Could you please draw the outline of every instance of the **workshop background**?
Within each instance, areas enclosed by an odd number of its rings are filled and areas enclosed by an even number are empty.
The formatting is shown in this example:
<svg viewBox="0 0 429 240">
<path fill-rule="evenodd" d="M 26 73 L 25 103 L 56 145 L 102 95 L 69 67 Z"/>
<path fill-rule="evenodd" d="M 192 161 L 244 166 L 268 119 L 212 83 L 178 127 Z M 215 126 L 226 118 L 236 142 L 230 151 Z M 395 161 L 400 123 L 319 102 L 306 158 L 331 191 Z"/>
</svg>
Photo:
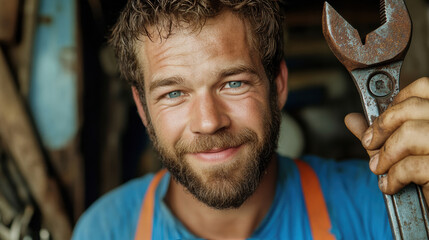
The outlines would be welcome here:
<svg viewBox="0 0 429 240">
<path fill-rule="evenodd" d="M 113 52 L 106 42 L 109 32 L 126 0 L 0 0 L 0 239 L 69 239 L 74 225 L 84 210 L 104 193 L 131 179 L 156 170 L 160 167 L 131 98 L 130 87 L 120 77 Z M 321 18 L 323 1 L 311 1 L 289 0 L 281 4 L 285 11 L 286 33 L 286 59 L 290 72 L 289 85 L 290 93 L 283 115 L 279 153 L 295 158 L 306 153 L 340 160 L 350 158 L 367 158 L 360 144 L 344 127 L 343 118 L 348 112 L 362 112 L 359 96 L 349 75 L 330 51 L 322 35 Z M 407 4 L 413 21 L 413 34 L 412 43 L 403 67 L 401 82 L 402 87 L 420 77 L 429 75 L 429 0 L 407 0 Z M 331 0 L 331 5 L 364 36 L 380 25 L 378 1 L 371 0 L 351 1 Z"/>
</svg>

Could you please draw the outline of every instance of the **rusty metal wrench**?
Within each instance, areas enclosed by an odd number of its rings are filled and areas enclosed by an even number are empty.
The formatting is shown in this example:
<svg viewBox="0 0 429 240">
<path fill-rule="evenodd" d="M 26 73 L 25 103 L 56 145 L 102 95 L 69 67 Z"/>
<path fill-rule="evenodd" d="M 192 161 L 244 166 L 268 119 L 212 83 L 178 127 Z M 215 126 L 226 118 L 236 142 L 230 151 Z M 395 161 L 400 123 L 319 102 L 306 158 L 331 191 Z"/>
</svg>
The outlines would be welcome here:
<svg viewBox="0 0 429 240">
<path fill-rule="evenodd" d="M 323 32 L 329 46 L 335 55 L 350 73 L 359 91 L 366 116 L 369 124 L 373 123 L 376 118 L 385 110 L 399 91 L 399 80 L 401 67 L 411 40 L 412 24 L 407 9 L 403 0 L 381 0 L 382 25 L 366 36 L 365 43 L 362 42 L 358 32 L 325 1 L 323 16 Z M 394 195 L 384 195 L 384 197 L 394 239 L 429 239 L 429 212 L 420 188 L 414 184 L 410 184 L 398 193 Z"/>
</svg>

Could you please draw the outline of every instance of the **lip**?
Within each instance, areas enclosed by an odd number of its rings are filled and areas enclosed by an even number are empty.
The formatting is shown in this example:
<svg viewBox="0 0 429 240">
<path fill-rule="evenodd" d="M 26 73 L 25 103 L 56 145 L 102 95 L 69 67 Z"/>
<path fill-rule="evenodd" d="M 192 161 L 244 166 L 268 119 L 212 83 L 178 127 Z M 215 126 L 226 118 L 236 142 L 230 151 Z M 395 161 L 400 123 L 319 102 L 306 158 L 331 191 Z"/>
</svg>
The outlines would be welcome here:
<svg viewBox="0 0 429 240">
<path fill-rule="evenodd" d="M 241 144 L 240 146 L 230 148 L 214 149 L 208 151 L 190 154 L 194 157 L 200 160 L 208 162 L 218 162 L 216 163 L 223 162 L 228 160 L 233 156 L 234 156 L 237 151 L 241 148 Z"/>
</svg>

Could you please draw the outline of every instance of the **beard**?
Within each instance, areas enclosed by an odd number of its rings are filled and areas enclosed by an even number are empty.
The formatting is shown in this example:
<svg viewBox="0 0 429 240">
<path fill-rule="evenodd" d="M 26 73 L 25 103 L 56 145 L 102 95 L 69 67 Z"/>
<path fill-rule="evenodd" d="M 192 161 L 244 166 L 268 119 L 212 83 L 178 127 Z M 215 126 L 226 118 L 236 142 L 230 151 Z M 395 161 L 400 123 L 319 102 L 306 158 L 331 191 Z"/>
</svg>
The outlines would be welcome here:
<svg viewBox="0 0 429 240">
<path fill-rule="evenodd" d="M 260 140 L 257 133 L 245 127 L 237 133 L 232 133 L 227 129 L 221 130 L 211 135 L 199 135 L 188 141 L 181 139 L 176 143 L 173 150 L 168 150 L 158 137 L 149 118 L 148 127 L 148 132 L 156 152 L 159 154 L 163 166 L 169 171 L 173 178 L 188 190 L 196 199 L 210 207 L 220 210 L 238 208 L 254 193 L 266 171 L 266 169 L 274 155 L 277 147 L 280 123 L 280 111 L 277 107 L 277 98 L 270 100 L 270 112 L 261 116 L 270 116 L 263 119 L 263 133 Z M 195 153 L 203 152 L 215 149 L 235 148 L 241 146 L 239 150 L 240 154 L 236 154 L 233 160 L 228 162 L 197 171 L 191 165 L 185 155 Z"/>
</svg>

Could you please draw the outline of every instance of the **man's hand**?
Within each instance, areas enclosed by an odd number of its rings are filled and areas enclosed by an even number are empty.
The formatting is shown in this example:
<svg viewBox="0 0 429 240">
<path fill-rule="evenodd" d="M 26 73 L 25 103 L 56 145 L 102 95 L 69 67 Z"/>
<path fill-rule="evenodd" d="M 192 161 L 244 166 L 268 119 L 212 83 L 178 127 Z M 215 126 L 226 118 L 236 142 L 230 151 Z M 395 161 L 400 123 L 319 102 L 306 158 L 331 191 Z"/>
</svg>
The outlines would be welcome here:
<svg viewBox="0 0 429 240">
<path fill-rule="evenodd" d="M 369 163 L 371 171 L 378 175 L 386 173 L 388 175 L 380 179 L 379 184 L 381 191 L 387 194 L 393 194 L 397 192 L 405 186 L 412 182 L 421 186 L 427 202 L 429 203 L 429 78 L 420 78 L 402 90 L 400 92 L 385 112 L 379 116 L 369 128 L 365 118 L 361 114 L 353 113 L 346 116 L 345 121 L 347 127 L 355 136 L 359 138 L 371 158 Z"/>
</svg>

